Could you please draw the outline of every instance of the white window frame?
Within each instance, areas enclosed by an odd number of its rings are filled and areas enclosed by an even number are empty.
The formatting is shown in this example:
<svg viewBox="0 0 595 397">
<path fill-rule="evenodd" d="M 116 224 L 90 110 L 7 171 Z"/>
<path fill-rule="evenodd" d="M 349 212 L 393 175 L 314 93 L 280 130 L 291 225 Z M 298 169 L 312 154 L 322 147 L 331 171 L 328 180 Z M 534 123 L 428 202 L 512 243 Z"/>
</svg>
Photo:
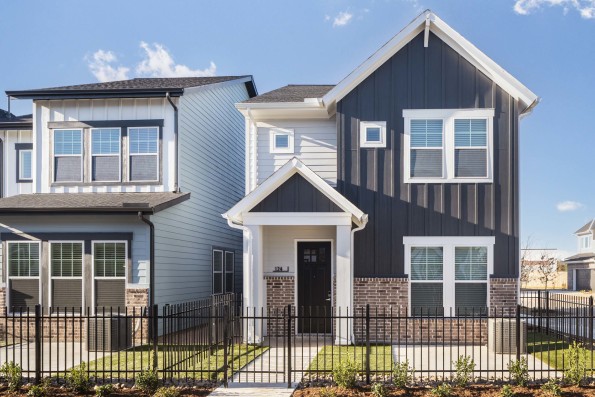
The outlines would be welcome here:
<svg viewBox="0 0 595 397">
<path fill-rule="evenodd" d="M 61 128 L 59 129 L 52 129 L 52 143 L 51 147 L 52 153 L 52 163 L 51 167 L 53 178 L 52 177 L 53 183 L 79 183 L 83 182 L 84 178 L 84 166 L 83 161 L 84 157 L 83 155 L 85 150 L 84 143 L 84 130 L 80 128 Z M 56 181 L 55 162 L 56 157 L 80 157 L 81 171 L 81 179 L 78 181 Z M 81 154 L 64 154 L 56 155 L 55 150 L 55 138 L 56 132 L 61 131 L 80 131 Z"/>
<path fill-rule="evenodd" d="M 292 154 L 295 152 L 294 139 L 294 129 L 278 128 L 273 128 L 269 130 L 270 138 L 270 152 L 277 154 Z M 276 146 L 276 137 L 280 135 L 288 135 L 288 148 L 280 148 Z"/>
<path fill-rule="evenodd" d="M 48 286 L 48 290 L 49 294 L 48 299 L 48 307 L 52 308 L 53 285 L 52 280 L 57 279 L 66 279 L 70 280 L 75 279 L 80 279 L 82 283 L 81 292 L 81 304 L 80 308 L 84 313 L 86 300 L 85 299 L 85 241 L 81 240 L 54 240 L 48 242 L 48 280 L 49 278 Z M 81 277 L 72 277 L 52 276 L 52 257 L 51 259 L 52 245 L 54 244 L 58 244 L 61 243 L 78 243 L 82 244 L 82 260 Z M 67 312 L 67 314 L 71 312 Z"/>
<path fill-rule="evenodd" d="M 131 156 L 157 156 L 157 166 L 156 173 L 157 179 L 153 180 L 135 180 L 131 179 L 131 173 L 130 171 L 131 163 L 132 162 L 128 161 L 128 181 L 131 182 L 143 183 L 146 182 L 158 182 L 160 179 L 160 163 L 161 155 L 160 157 L 161 146 L 160 131 L 160 127 L 156 126 L 145 126 L 141 127 L 137 126 L 127 127 L 127 154 L 129 161 Z M 153 128 L 157 129 L 157 142 L 156 153 L 131 153 L 130 147 L 131 143 L 130 136 L 130 129 L 142 129 L 144 128 Z"/>
<path fill-rule="evenodd" d="M 128 279 L 127 276 L 129 272 L 128 263 L 129 263 L 128 250 L 128 241 L 124 240 L 91 240 L 91 267 L 92 289 L 91 294 L 92 310 L 94 314 L 96 306 L 95 284 L 95 280 L 125 280 L 125 290 L 128 283 Z M 94 248 L 97 243 L 125 243 L 125 272 L 123 277 L 97 277 L 95 274 L 95 258 L 94 254 L 95 252 Z"/>
<path fill-rule="evenodd" d="M 122 179 L 122 129 L 119 127 L 106 127 L 102 128 L 90 128 L 89 139 L 90 146 L 89 153 L 89 181 L 92 183 L 96 183 L 100 184 L 106 182 L 120 182 Z M 119 132 L 118 147 L 118 166 L 119 170 L 118 179 L 114 180 L 105 180 L 97 181 L 92 179 L 93 171 L 93 157 L 112 157 L 116 155 L 112 154 L 93 154 L 93 131 L 100 130 L 115 130 L 116 128 Z"/>
<path fill-rule="evenodd" d="M 591 239 L 592 241 L 592 236 L 591 234 L 587 234 L 585 235 L 581 235 L 579 238 L 579 242 L 580 250 L 582 251 L 587 250 L 591 248 L 592 244 Z M 587 244 L 584 243 L 587 242 Z"/>
<path fill-rule="evenodd" d="M 18 177 L 19 181 L 32 181 L 33 179 L 33 150 L 31 149 L 21 149 L 18 151 L 19 155 L 19 173 Z M 31 168 L 31 174 L 28 178 L 23 175 L 23 156 L 25 153 L 29 153 L 31 157 L 30 156 L 31 165 L 30 170 Z"/>
<path fill-rule="evenodd" d="M 386 148 L 386 121 L 360 121 L 359 127 L 360 139 L 360 148 Z M 367 141 L 367 128 L 380 128 L 380 141 Z"/>
<path fill-rule="evenodd" d="M 404 144 L 403 157 L 404 183 L 493 183 L 493 154 L 494 150 L 493 137 L 493 131 L 494 109 L 489 109 L 407 109 L 403 110 L 404 125 Z M 454 125 L 455 119 L 483 119 L 487 120 L 487 177 L 455 177 L 455 138 Z M 443 120 L 443 154 L 442 177 L 420 177 L 422 178 L 411 177 L 411 168 L 410 164 L 411 158 L 411 120 L 416 120 L 419 119 L 423 120 L 430 119 L 439 119 Z"/>
<path fill-rule="evenodd" d="M 39 299 L 38 304 L 42 304 L 42 285 L 41 281 L 42 259 L 42 247 L 40 241 L 29 241 L 15 240 L 6 241 L 6 253 L 7 251 L 6 270 L 7 281 L 6 288 L 6 297 L 7 313 L 12 314 L 10 308 L 12 307 L 11 302 L 11 295 L 10 280 L 15 279 L 34 279 L 38 280 Z M 39 255 L 38 262 L 39 270 L 38 268 L 39 275 L 35 277 L 29 276 L 10 276 L 10 250 L 9 245 L 14 243 L 21 243 L 34 244 L 38 245 L 38 251 Z"/>
<path fill-rule="evenodd" d="M 409 286 L 413 282 L 423 282 L 425 281 L 415 281 L 411 280 L 411 247 L 443 247 L 443 276 L 442 281 L 436 280 L 429 280 L 425 282 L 442 283 L 443 285 L 443 298 L 444 316 L 447 317 L 451 314 L 456 315 L 455 292 L 455 283 L 483 283 L 483 280 L 456 280 L 455 273 L 455 247 L 487 247 L 487 273 L 485 282 L 487 285 L 487 292 L 486 301 L 489 307 L 490 297 L 490 277 L 493 273 L 495 237 L 490 236 L 486 237 L 462 236 L 455 237 L 404 237 L 403 242 L 405 249 L 404 271 L 409 277 Z M 408 288 L 408 308 L 411 313 L 411 288 Z"/>
</svg>

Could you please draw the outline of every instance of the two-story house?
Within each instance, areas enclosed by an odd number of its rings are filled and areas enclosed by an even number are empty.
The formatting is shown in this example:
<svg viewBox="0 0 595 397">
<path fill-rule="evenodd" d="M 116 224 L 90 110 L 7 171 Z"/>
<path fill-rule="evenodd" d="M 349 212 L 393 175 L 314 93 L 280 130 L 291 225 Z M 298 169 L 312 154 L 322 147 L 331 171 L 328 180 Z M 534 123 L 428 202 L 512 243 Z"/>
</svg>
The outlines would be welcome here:
<svg viewBox="0 0 595 397">
<path fill-rule="evenodd" d="M 588 222 L 575 232 L 577 239 L 577 253 L 563 260 L 567 265 L 567 283 L 568 289 L 577 291 L 586 290 L 595 290 L 595 220 L 595 219 Z"/>
<path fill-rule="evenodd" d="M 459 309 L 515 307 L 519 285 L 519 122 L 538 102 L 537 96 L 432 12 L 425 11 L 336 85 L 289 85 L 237 104 L 246 121 L 246 196 L 223 215 L 232 227 L 244 230 L 244 306 L 253 307 L 311 306 L 346 313 L 356 307 L 390 305 L 409 308 L 409 313 L 453 314 Z M 331 322 L 298 322 L 297 332 L 331 332 Z M 258 340 L 264 331 L 256 323 L 249 339 Z M 353 322 L 341 320 L 336 328 L 353 328 Z"/>
<path fill-rule="evenodd" d="M 185 302 L 216 294 L 241 290 L 241 266 L 242 234 L 230 229 L 219 215 L 243 196 L 244 170 L 244 121 L 233 105 L 257 95 L 252 76 L 227 77 L 143 78 L 112 82 L 7 92 L 8 97 L 33 100 L 32 120 L 5 120 L 0 123 L 3 165 L 0 207 L 0 227 L 2 275 L 0 298 L 7 307 L 32 307 L 36 304 L 56 308 L 112 308 L 113 312 L 132 306 Z"/>
</svg>

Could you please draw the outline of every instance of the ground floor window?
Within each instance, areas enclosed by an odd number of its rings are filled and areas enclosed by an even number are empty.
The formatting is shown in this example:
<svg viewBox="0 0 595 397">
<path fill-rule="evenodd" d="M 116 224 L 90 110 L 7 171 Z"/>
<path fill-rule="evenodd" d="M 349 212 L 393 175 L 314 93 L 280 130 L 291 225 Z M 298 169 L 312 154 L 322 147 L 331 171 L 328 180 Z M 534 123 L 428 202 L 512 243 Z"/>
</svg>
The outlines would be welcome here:
<svg viewBox="0 0 595 397">
<path fill-rule="evenodd" d="M 92 243 L 94 278 L 93 290 L 94 307 L 98 313 L 106 312 L 117 313 L 119 310 L 123 312 L 125 308 L 126 271 L 127 255 L 127 241 L 95 241 Z"/>
<path fill-rule="evenodd" d="M 213 251 L 213 294 L 230 293 L 234 291 L 234 265 L 235 255 L 233 251 L 215 248 Z"/>
<path fill-rule="evenodd" d="M 83 242 L 50 242 L 50 305 L 57 310 L 64 311 L 78 311 L 84 306 L 83 295 Z"/>
<path fill-rule="evenodd" d="M 11 312 L 28 310 L 33 311 L 34 306 L 40 303 L 40 286 L 39 282 L 40 268 L 40 242 L 7 242 L 7 256 L 8 296 L 8 300 L 7 304 Z"/>
<path fill-rule="evenodd" d="M 403 240 L 405 244 L 405 270 L 410 278 L 410 312 L 414 315 L 442 316 L 463 315 L 485 315 L 488 305 L 488 277 L 493 271 L 493 249 L 494 239 L 490 237 L 407 237 Z"/>
</svg>

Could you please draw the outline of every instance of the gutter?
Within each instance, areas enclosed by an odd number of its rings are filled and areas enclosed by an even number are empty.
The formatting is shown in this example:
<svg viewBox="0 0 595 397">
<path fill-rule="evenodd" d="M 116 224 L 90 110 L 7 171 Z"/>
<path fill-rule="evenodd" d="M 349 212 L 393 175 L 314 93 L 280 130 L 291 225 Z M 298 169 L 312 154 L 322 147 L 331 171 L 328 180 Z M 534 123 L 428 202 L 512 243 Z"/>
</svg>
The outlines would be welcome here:
<svg viewBox="0 0 595 397">
<path fill-rule="evenodd" d="M 179 160 L 178 151 L 179 153 L 178 146 L 179 148 L 178 139 L 178 107 L 174 104 L 172 100 L 169 92 L 166 93 L 166 98 L 174 110 L 174 144 L 175 150 L 174 183 L 174 193 L 180 193 L 179 180 Z"/>
<path fill-rule="evenodd" d="M 138 216 L 139 220 L 143 222 L 149 226 L 150 230 L 150 244 L 149 283 L 149 307 L 152 308 L 155 302 L 155 273 L 154 275 L 155 266 L 154 262 L 155 256 L 155 228 L 153 223 L 149 219 L 145 218 L 143 212 L 139 211 Z"/>
</svg>

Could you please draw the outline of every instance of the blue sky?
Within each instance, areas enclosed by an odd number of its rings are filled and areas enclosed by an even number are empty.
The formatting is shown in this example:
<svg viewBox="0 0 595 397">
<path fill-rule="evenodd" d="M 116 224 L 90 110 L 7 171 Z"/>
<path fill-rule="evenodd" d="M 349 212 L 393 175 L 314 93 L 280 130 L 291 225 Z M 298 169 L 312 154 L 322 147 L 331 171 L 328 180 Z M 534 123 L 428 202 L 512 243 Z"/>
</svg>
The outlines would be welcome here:
<svg viewBox="0 0 595 397">
<path fill-rule="evenodd" d="M 595 84 L 595 0 L 452 0 L 250 1 L 94 1 L 8 1 L 3 2 L 0 17 L 0 91 L 92 82 L 107 78 L 168 75 L 188 73 L 225 75 L 252 74 L 261 93 L 289 83 L 336 83 L 394 35 L 424 9 L 429 8 L 541 97 L 542 101 L 533 114 L 521 122 L 521 231 L 523 240 L 532 235 L 535 248 L 552 247 L 574 252 L 576 245 L 572 232 L 595 215 L 595 125 L 591 120 L 595 107 L 591 97 Z M 30 113 L 30 103 L 13 101 L 14 113 Z M 6 100 L 0 99 L 0 108 L 6 108 Z"/>
</svg>

